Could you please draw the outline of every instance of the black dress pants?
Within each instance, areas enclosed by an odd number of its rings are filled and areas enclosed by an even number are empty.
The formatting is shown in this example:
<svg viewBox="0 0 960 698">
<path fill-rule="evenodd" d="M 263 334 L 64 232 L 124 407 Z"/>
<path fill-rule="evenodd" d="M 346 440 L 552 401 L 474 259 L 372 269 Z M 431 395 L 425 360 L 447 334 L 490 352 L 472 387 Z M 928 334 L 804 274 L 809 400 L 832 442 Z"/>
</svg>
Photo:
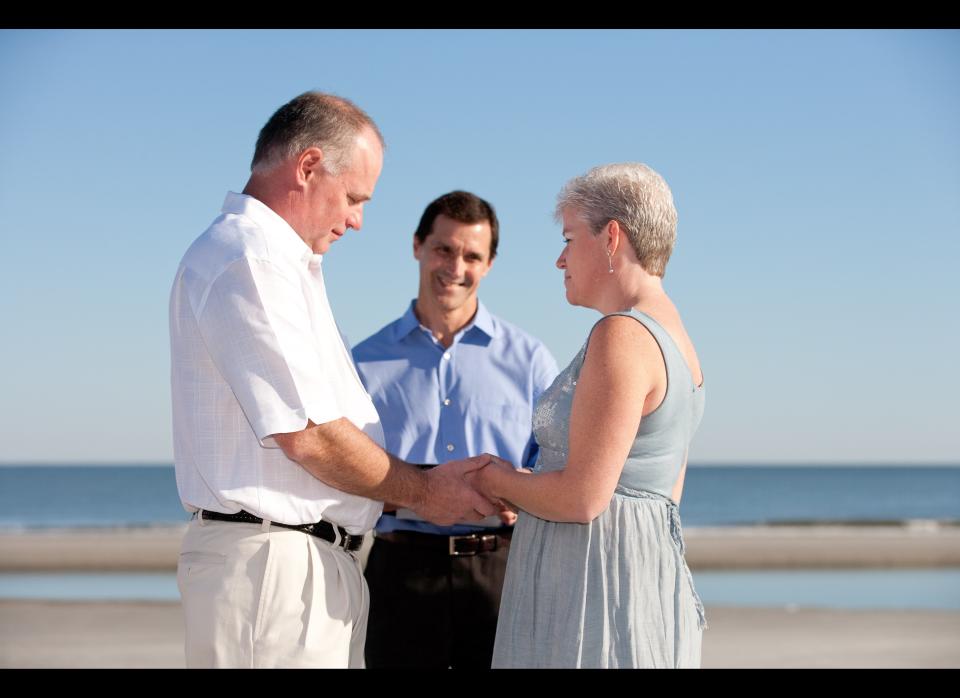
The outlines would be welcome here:
<svg viewBox="0 0 960 698">
<path fill-rule="evenodd" d="M 375 539 L 365 571 L 370 593 L 370 607 L 365 654 L 367 668 L 405 667 L 428 668 L 490 668 L 501 594 L 509 550 L 509 539 L 499 536 L 496 550 L 461 556 L 451 556 L 441 542 L 449 540 L 447 536 L 433 536 L 439 545 L 427 547 L 416 544 Z"/>
</svg>

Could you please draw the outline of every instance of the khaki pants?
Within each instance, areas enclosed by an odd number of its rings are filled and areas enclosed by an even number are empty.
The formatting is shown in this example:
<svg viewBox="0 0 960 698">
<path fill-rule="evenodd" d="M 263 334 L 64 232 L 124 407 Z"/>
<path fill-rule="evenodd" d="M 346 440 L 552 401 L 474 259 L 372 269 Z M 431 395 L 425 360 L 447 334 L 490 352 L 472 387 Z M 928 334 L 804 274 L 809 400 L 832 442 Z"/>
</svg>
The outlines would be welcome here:
<svg viewBox="0 0 960 698">
<path fill-rule="evenodd" d="M 369 596 L 357 557 L 312 535 L 273 526 L 194 519 L 189 526 L 181 548 L 177 577 L 185 616 L 186 638 L 186 663 L 189 668 L 218 667 L 317 667 L 362 668 L 369 602 Z"/>
</svg>

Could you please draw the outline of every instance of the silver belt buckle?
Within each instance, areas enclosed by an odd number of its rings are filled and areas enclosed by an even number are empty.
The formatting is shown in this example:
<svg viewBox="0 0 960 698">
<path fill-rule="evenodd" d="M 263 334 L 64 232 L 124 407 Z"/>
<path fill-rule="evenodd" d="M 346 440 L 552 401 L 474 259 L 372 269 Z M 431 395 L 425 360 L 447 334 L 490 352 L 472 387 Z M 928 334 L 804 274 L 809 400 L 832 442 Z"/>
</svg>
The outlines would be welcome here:
<svg viewBox="0 0 960 698">
<path fill-rule="evenodd" d="M 477 538 L 475 535 L 465 535 L 461 536 L 449 536 L 449 556 L 472 556 L 476 555 L 476 551 L 471 551 L 461 552 L 456 550 L 456 541 L 460 540 Z"/>
</svg>

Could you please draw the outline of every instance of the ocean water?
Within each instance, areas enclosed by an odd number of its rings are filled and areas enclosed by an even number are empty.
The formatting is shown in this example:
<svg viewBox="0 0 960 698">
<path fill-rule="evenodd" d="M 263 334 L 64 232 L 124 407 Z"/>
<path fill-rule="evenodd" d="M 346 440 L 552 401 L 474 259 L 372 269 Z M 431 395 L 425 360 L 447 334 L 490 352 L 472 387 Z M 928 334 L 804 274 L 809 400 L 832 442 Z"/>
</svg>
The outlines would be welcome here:
<svg viewBox="0 0 960 698">
<path fill-rule="evenodd" d="M 806 467 L 690 466 L 680 512 L 685 527 L 788 523 L 861 523 L 917 520 L 960 521 L 960 467 L 884 466 Z M 134 527 L 179 524 L 190 520 L 179 500 L 172 466 L 4 466 L 0 467 L 0 531 L 64 527 Z M 694 574 L 697 588 L 707 606 L 734 606 L 852 608 L 916 608 L 960 610 L 960 569 L 926 570 L 765 570 L 707 571 Z M 0 599 L 127 600 L 175 601 L 179 598 L 174 573 L 0 573 Z"/>
<path fill-rule="evenodd" d="M 892 609 L 916 609 L 960 611 L 960 569 L 893 570 L 767 570 L 705 571 L 694 574 L 694 584 L 705 605 L 709 607 L 729 606 L 779 608 Z M 0 599 L 111 601 L 180 601 L 175 573 L 155 573 L 0 573 Z"/>
<path fill-rule="evenodd" d="M 680 511 L 684 526 L 716 526 L 789 522 L 806 523 L 828 522 L 855 523 L 925 519 L 960 521 L 960 467 L 903 466 L 772 466 L 689 466 Z M 114 527 L 180 524 L 190 520 L 179 500 L 172 466 L 70 466 L 0 466 L 0 529 L 109 526 Z"/>
</svg>

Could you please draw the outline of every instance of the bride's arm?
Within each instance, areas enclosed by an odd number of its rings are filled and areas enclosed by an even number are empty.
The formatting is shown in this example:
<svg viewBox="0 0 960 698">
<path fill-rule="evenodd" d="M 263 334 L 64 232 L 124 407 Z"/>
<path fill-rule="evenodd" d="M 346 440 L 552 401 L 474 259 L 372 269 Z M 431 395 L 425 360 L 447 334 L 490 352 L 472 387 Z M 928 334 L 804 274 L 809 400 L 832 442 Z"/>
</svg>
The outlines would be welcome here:
<svg viewBox="0 0 960 698">
<path fill-rule="evenodd" d="M 570 421 L 568 461 L 565 470 L 540 474 L 518 472 L 501 461 L 476 472 L 478 484 L 489 496 L 507 501 L 538 517 L 554 521 L 587 523 L 604 511 L 609 504 L 627 456 L 636 436 L 646 398 L 656 386 L 657 377 L 662 371 L 663 361 L 659 346 L 647 330 L 633 319 L 621 316 L 611 316 L 600 321 L 593 330 L 573 398 Z"/>
</svg>

